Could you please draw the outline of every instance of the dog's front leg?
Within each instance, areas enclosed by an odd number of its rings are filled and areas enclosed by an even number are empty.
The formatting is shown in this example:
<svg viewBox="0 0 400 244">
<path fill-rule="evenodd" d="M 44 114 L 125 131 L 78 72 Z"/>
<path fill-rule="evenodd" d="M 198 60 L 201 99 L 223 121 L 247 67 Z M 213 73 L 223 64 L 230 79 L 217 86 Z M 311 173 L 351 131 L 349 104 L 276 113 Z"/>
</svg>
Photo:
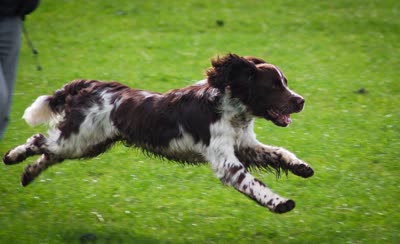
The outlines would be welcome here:
<svg viewBox="0 0 400 244">
<path fill-rule="evenodd" d="M 246 145 L 239 148 L 235 150 L 235 155 L 248 167 L 253 167 L 266 168 L 270 167 L 275 169 L 279 171 L 281 169 L 286 170 L 290 170 L 294 174 L 306 178 L 311 177 L 314 173 L 313 169 L 306 163 L 296 157 L 294 154 L 283 148 L 265 145 L 257 142 L 252 145 Z"/>
<path fill-rule="evenodd" d="M 284 213 L 291 210 L 295 207 L 295 202 L 292 200 L 283 198 L 273 192 L 263 183 L 247 172 L 244 166 L 234 155 L 233 150 L 229 154 L 229 150 L 219 151 L 211 150 L 208 156 L 213 168 L 213 169 L 217 176 L 223 183 L 228 184 L 255 201 L 262 206 L 267 207 L 270 211 L 278 213 Z"/>
</svg>

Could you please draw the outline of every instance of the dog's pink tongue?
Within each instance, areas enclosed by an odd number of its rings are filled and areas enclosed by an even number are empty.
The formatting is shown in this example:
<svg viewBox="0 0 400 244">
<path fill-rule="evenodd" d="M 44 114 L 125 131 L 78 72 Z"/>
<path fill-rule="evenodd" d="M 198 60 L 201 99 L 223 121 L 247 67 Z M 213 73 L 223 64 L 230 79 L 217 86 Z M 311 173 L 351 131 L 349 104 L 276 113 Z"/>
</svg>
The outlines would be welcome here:
<svg viewBox="0 0 400 244">
<path fill-rule="evenodd" d="M 286 115 L 282 115 L 278 117 L 280 118 L 278 118 L 281 123 L 287 125 L 289 125 L 291 122 L 290 114 Z"/>
<path fill-rule="evenodd" d="M 290 117 L 292 115 L 289 114 L 287 115 L 285 120 L 286 120 L 289 125 L 292 121 Z"/>
</svg>

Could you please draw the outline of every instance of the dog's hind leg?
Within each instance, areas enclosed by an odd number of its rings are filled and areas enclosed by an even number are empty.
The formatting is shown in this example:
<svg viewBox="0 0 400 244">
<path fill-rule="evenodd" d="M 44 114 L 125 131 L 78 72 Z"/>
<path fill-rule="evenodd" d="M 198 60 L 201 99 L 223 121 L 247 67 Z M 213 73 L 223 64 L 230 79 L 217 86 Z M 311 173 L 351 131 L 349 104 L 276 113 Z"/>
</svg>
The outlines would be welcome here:
<svg viewBox="0 0 400 244">
<path fill-rule="evenodd" d="M 35 148 L 35 154 L 41 154 L 38 160 L 33 164 L 26 167 L 21 177 L 21 182 L 23 186 L 27 185 L 31 182 L 45 170 L 49 167 L 55 164 L 60 163 L 65 160 L 68 159 L 89 158 L 94 157 L 102 153 L 112 146 L 116 139 L 108 139 L 103 141 L 103 142 L 90 145 L 79 143 L 75 140 L 60 140 L 54 141 L 47 138 L 47 142 L 41 145 L 40 149 Z M 20 155 L 24 155 L 22 145 L 16 148 L 20 151 Z M 33 149 L 28 149 L 29 153 L 33 152 Z M 11 152 L 14 157 L 14 152 L 14 148 Z M 8 155 L 7 158 L 11 158 L 9 154 Z M 24 156 L 18 156 L 21 158 Z M 42 139 L 45 140 L 46 138 Z"/>
<path fill-rule="evenodd" d="M 6 153 L 3 158 L 3 162 L 7 165 L 10 165 L 19 163 L 23 161 L 28 157 L 45 153 L 45 152 L 44 148 L 47 142 L 47 138 L 44 135 L 40 134 L 36 134 L 28 139 L 26 143 L 18 146 L 11 150 Z"/>
<path fill-rule="evenodd" d="M 49 144 L 56 144 L 51 142 L 48 138 L 41 134 L 36 134 L 28 139 L 26 143 L 15 148 L 6 153 L 3 159 L 3 162 L 8 165 L 16 164 L 22 162 L 28 157 L 36 155 L 42 155 L 35 164 L 27 166 L 21 178 L 22 185 L 25 186 L 28 184 L 45 169 L 54 164 L 64 160 L 56 156 L 49 151 Z"/>
<path fill-rule="evenodd" d="M 33 164 L 26 167 L 21 177 L 21 182 L 24 187 L 31 182 L 45 170 L 52 165 L 59 163 L 67 159 L 71 159 L 90 158 L 94 157 L 104 152 L 112 146 L 117 140 L 117 138 L 107 138 L 102 141 L 95 143 L 84 139 L 81 134 L 74 134 L 67 138 L 57 137 L 61 134 L 56 131 L 52 131 L 49 138 L 41 146 L 41 157 Z"/>
<path fill-rule="evenodd" d="M 60 159 L 53 155 L 49 154 L 42 154 L 40 158 L 32 165 L 28 165 L 25 169 L 25 170 L 21 177 L 21 182 L 22 186 L 26 186 L 27 185 L 35 179 L 42 171 L 46 169 L 52 165 L 60 162 L 64 159 Z"/>
</svg>

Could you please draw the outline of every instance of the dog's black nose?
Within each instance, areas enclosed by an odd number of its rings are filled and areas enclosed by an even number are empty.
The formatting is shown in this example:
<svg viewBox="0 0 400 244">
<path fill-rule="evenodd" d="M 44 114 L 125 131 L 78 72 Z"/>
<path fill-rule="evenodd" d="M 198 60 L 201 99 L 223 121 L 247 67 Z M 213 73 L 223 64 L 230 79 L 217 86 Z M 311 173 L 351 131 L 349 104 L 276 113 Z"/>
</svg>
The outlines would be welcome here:
<svg viewBox="0 0 400 244">
<path fill-rule="evenodd" d="M 292 99 L 293 103 L 294 103 L 298 110 L 302 110 L 304 106 L 305 101 L 303 97 L 299 96 L 294 96 Z"/>
</svg>

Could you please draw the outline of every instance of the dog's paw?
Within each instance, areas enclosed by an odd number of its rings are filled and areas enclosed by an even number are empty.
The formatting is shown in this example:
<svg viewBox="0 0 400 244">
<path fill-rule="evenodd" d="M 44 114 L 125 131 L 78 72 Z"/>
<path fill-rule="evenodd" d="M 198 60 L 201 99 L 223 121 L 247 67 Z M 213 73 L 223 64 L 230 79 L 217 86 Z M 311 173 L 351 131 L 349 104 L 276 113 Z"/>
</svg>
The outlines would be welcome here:
<svg viewBox="0 0 400 244">
<path fill-rule="evenodd" d="M 21 153 L 17 151 L 15 150 L 17 149 L 14 149 L 9 151 L 4 155 L 3 159 L 3 163 L 7 165 L 17 164 L 17 163 L 21 162 L 26 159 L 26 157 L 25 153 Z"/>
<path fill-rule="evenodd" d="M 294 158 L 290 160 L 288 164 L 288 169 L 294 174 L 301 177 L 306 178 L 310 177 L 314 175 L 314 171 L 308 164 L 297 158 Z"/>
<path fill-rule="evenodd" d="M 9 165 L 13 164 L 14 160 L 13 161 L 11 157 L 10 159 L 9 153 L 10 155 L 10 151 L 9 151 L 3 156 L 3 160 L 2 158 L 4 164 Z"/>
<path fill-rule="evenodd" d="M 30 165 L 28 165 L 25 169 L 24 173 L 21 176 L 21 182 L 22 186 L 26 186 L 34 180 L 35 176 L 32 171 L 32 168 L 34 168 Z"/>
<path fill-rule="evenodd" d="M 23 161 L 28 157 L 34 155 L 34 153 L 29 147 L 25 147 L 25 145 L 21 145 L 9 151 L 4 155 L 3 160 L 4 164 L 9 165 L 15 164 L 19 163 Z"/>
<path fill-rule="evenodd" d="M 284 202 L 280 203 L 273 209 L 270 211 L 281 214 L 287 212 L 291 210 L 295 207 L 295 202 L 293 200 L 289 199 Z"/>
<path fill-rule="evenodd" d="M 291 166 L 290 171 L 294 174 L 300 176 L 304 178 L 306 178 L 310 177 L 314 175 L 314 170 L 308 165 L 304 163 L 300 164 L 295 164 Z"/>
</svg>

